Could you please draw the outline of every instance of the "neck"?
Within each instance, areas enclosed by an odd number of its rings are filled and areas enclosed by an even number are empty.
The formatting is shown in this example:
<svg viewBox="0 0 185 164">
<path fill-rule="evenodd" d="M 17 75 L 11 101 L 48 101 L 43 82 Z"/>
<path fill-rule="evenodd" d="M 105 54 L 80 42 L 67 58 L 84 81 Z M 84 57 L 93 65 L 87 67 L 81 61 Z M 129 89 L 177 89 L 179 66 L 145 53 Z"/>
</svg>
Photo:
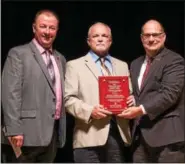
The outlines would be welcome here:
<svg viewBox="0 0 185 164">
<path fill-rule="evenodd" d="M 108 55 L 108 52 L 99 52 L 91 51 L 94 53 L 101 58 L 102 58 Z"/>
</svg>

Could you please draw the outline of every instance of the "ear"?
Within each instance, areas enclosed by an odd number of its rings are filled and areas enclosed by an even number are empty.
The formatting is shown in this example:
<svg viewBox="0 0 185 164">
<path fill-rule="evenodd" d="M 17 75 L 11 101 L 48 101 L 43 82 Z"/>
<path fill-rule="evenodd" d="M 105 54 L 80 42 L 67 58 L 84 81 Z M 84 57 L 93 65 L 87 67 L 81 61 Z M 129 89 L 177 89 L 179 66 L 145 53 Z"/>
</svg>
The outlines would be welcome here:
<svg viewBox="0 0 185 164">
<path fill-rule="evenodd" d="M 140 34 L 140 39 L 143 45 L 145 42 L 143 38 L 142 34 Z"/>
<path fill-rule="evenodd" d="M 110 39 L 110 45 L 112 45 L 112 36 Z"/>
<path fill-rule="evenodd" d="M 143 39 L 142 38 L 142 34 L 140 34 L 140 36 L 141 42 Z"/>
<path fill-rule="evenodd" d="M 34 32 L 35 34 L 36 28 L 36 26 L 34 22 L 32 25 L 33 34 Z"/>
<path fill-rule="evenodd" d="M 166 40 L 166 33 L 164 33 L 163 36 L 163 42 L 167 41 Z"/>
<path fill-rule="evenodd" d="M 88 36 L 87 41 L 87 43 L 90 47 L 90 40 Z"/>
</svg>

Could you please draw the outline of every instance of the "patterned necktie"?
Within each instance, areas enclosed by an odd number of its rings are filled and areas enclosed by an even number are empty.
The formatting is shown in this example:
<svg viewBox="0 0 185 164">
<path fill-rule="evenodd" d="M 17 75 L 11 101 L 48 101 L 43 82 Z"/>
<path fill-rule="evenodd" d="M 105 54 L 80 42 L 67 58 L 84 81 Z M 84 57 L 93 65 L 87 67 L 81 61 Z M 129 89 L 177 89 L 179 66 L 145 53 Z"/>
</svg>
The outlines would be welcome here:
<svg viewBox="0 0 185 164">
<path fill-rule="evenodd" d="M 140 88 L 144 87 L 143 86 L 144 81 L 148 73 L 152 62 L 152 58 L 148 58 L 147 61 L 146 69 L 145 69 L 142 79 Z"/>
<path fill-rule="evenodd" d="M 106 67 L 105 62 L 106 58 L 100 58 L 101 68 L 101 69 L 103 76 L 111 76 L 111 73 L 107 66 Z M 117 123 L 115 115 L 112 115 L 111 117 L 110 124 L 110 128 L 113 129 L 117 128 Z"/>
<path fill-rule="evenodd" d="M 108 68 L 105 64 L 105 60 L 107 59 L 103 58 L 100 58 L 101 68 L 102 74 L 105 76 L 110 76 L 111 74 L 110 70 Z"/>
<path fill-rule="evenodd" d="M 54 88 L 55 84 L 55 79 L 56 81 L 55 76 L 54 68 L 51 58 L 51 53 L 48 51 L 46 51 L 46 64 L 48 71 L 50 75 L 53 86 Z"/>
</svg>

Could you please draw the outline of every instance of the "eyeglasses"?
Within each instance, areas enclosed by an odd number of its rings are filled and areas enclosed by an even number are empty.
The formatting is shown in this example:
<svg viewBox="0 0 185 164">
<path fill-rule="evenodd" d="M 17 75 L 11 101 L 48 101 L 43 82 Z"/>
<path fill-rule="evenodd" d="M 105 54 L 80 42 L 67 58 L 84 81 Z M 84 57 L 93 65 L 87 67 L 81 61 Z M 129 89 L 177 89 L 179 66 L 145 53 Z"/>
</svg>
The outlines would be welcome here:
<svg viewBox="0 0 185 164">
<path fill-rule="evenodd" d="M 142 33 L 141 36 L 145 39 L 147 39 L 151 37 L 152 36 L 154 38 L 158 38 L 165 32 L 162 32 L 158 33 L 144 33 L 146 34 Z"/>
</svg>

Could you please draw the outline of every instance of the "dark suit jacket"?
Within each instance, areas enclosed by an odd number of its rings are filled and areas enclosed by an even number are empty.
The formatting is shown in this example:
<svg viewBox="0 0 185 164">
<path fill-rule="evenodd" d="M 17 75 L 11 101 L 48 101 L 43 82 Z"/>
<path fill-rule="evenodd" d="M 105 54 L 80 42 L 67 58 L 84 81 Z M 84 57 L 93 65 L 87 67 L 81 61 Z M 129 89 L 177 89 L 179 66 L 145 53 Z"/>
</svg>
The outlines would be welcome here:
<svg viewBox="0 0 185 164">
<path fill-rule="evenodd" d="M 137 125 L 136 123 L 139 119 L 139 126 L 142 134 L 146 142 L 152 147 L 156 147 L 173 143 L 177 142 L 184 141 L 184 75 L 184 59 L 178 54 L 166 48 L 164 48 L 155 58 L 152 63 L 150 70 L 144 82 L 143 86 L 141 90 L 139 90 L 138 85 L 138 77 L 140 72 L 141 66 L 145 58 L 144 56 L 138 58 L 131 63 L 131 69 L 130 67 L 131 74 L 131 78 L 133 85 L 133 93 L 136 99 L 137 106 L 138 105 L 142 104 L 146 110 L 147 114 L 136 120 L 133 129 L 133 135 Z"/>
<path fill-rule="evenodd" d="M 54 125 L 55 101 L 56 100 L 54 91 L 50 77 L 45 64 L 38 50 L 34 44 L 30 42 L 31 43 L 20 46 L 12 48 L 9 52 L 4 66 L 2 78 L 2 100 L 4 121 L 3 123 L 4 127 L 3 128 L 5 136 L 20 135 L 21 133 L 24 137 L 24 146 L 45 146 L 49 144 L 51 140 L 53 132 Z M 64 146 L 66 134 L 66 116 L 63 103 L 61 117 L 59 121 L 59 135 L 60 147 Z M 59 70 L 61 77 L 62 89 L 64 92 L 64 79 L 66 59 L 59 53 L 55 49 L 54 54 Z"/>
</svg>

